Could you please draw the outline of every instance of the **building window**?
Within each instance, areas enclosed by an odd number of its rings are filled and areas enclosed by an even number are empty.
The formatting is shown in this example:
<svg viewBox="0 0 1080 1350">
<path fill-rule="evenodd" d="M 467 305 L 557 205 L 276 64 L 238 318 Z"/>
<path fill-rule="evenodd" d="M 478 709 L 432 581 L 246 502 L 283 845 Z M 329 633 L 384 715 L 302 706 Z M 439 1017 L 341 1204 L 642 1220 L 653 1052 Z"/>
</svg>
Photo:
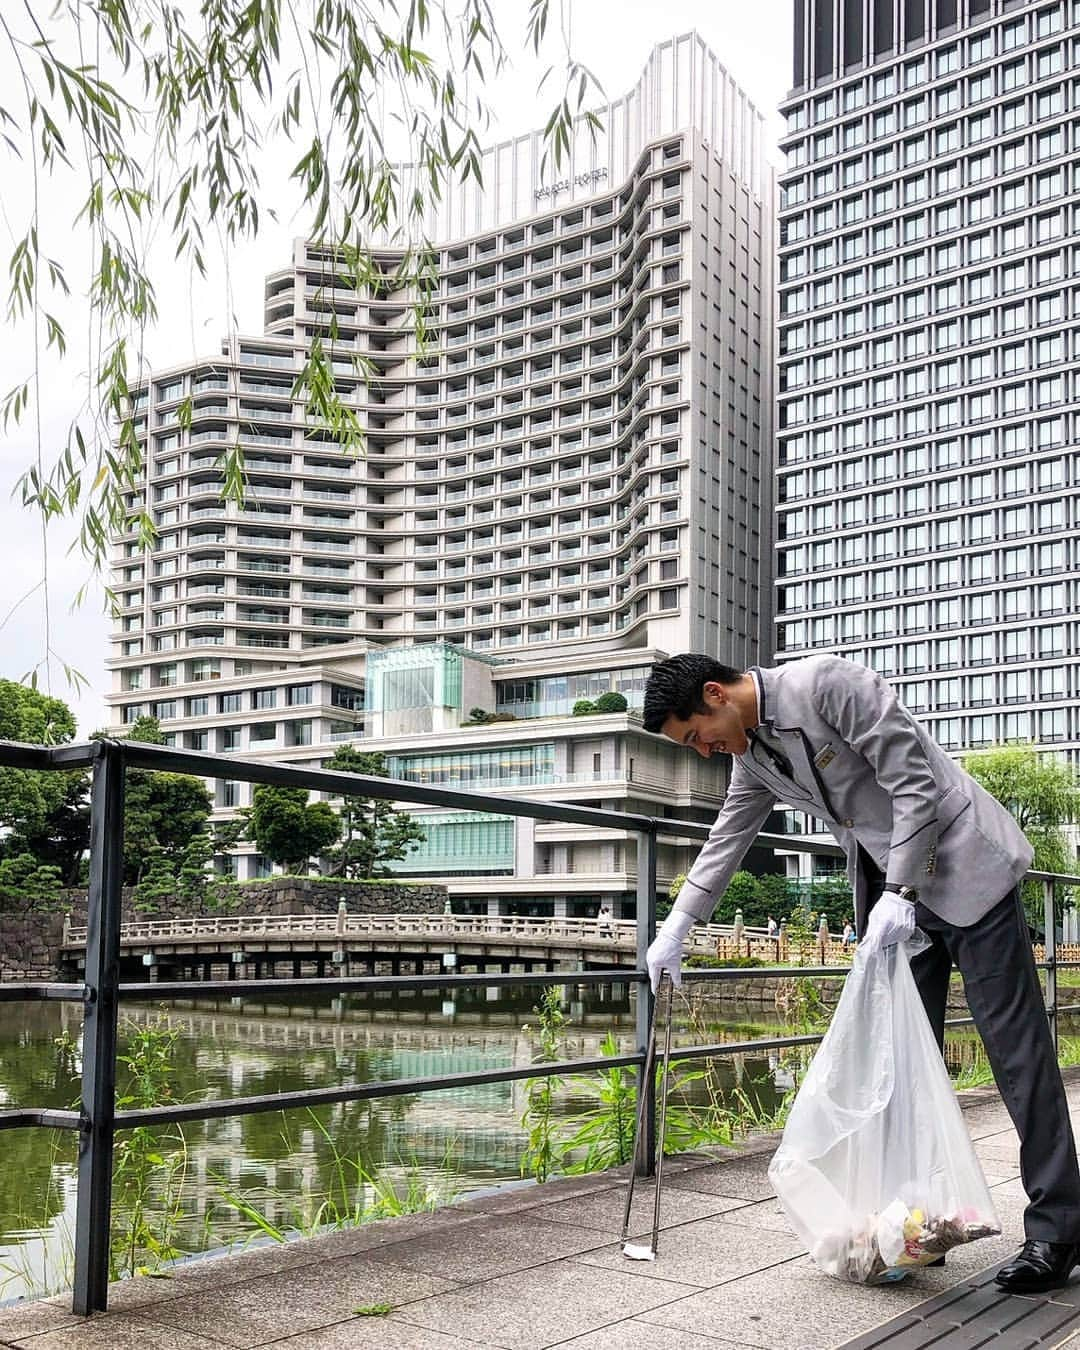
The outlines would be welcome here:
<svg viewBox="0 0 1080 1350">
<path fill-rule="evenodd" d="M 308 719 L 289 722 L 289 744 L 293 746 L 311 745 L 312 741 L 312 721 Z"/>
</svg>

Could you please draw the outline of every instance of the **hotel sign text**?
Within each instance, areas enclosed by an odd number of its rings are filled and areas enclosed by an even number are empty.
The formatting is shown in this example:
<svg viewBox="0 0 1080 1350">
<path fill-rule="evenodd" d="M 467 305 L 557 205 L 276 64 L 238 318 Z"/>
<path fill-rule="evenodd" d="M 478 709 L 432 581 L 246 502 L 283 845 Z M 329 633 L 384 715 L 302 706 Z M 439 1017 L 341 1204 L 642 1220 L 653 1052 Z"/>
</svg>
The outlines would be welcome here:
<svg viewBox="0 0 1080 1350">
<path fill-rule="evenodd" d="M 608 172 L 606 168 L 599 168 L 565 178 L 549 185 L 539 187 L 534 190 L 534 200 L 540 200 L 554 196 L 569 189 L 574 186 L 592 186 L 606 179 Z"/>
</svg>

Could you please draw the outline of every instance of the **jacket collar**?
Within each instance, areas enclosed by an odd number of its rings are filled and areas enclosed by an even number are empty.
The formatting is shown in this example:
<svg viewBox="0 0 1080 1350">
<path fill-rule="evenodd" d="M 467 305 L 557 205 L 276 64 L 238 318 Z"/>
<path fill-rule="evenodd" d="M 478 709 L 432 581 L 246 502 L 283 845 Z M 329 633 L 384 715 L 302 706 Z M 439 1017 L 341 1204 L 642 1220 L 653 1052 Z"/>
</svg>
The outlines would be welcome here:
<svg viewBox="0 0 1080 1350">
<path fill-rule="evenodd" d="M 773 669 L 754 666 L 748 669 L 756 685 L 758 703 L 759 725 L 770 726 L 774 724 L 776 703 L 776 692 L 775 679 L 777 672 Z"/>
</svg>

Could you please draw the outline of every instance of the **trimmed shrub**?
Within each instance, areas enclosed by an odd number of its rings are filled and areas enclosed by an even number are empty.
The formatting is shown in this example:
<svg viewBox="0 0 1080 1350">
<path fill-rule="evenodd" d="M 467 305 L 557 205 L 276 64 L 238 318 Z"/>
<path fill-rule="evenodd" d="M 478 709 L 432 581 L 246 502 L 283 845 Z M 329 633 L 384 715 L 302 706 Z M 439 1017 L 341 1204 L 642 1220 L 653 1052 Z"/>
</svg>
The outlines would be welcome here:
<svg viewBox="0 0 1080 1350">
<path fill-rule="evenodd" d="M 609 691 L 598 698 L 595 703 L 595 710 L 599 713 L 619 713 L 626 712 L 628 707 L 627 699 L 622 693 L 615 691 Z"/>
</svg>

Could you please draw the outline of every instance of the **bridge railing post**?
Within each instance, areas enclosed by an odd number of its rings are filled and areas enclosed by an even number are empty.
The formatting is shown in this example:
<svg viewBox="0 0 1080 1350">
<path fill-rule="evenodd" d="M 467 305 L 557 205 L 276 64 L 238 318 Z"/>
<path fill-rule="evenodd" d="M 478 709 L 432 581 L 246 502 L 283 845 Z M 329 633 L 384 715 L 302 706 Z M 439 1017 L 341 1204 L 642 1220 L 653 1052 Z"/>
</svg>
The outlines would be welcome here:
<svg viewBox="0 0 1080 1350">
<path fill-rule="evenodd" d="M 646 970 L 646 952 L 655 935 L 655 913 L 657 858 L 657 842 L 655 831 L 644 831 L 637 834 L 636 934 L 636 969 Z M 645 1107 L 641 1145 L 638 1156 L 638 1170 L 641 1175 L 651 1176 L 654 1170 L 656 1151 L 655 1075 L 645 1075 L 643 1065 L 638 1074 L 639 1091 L 644 1093 Z M 636 985 L 636 1034 L 637 1050 L 643 1057 L 647 1048 L 655 998 L 647 981 Z"/>
<path fill-rule="evenodd" d="M 114 1129 L 121 903 L 123 871 L 123 817 L 125 768 L 120 747 L 105 739 L 93 765 L 90 813 L 90 864 L 85 972 L 83 1058 L 73 1285 L 73 1311 L 82 1316 L 107 1309 Z"/>
</svg>

